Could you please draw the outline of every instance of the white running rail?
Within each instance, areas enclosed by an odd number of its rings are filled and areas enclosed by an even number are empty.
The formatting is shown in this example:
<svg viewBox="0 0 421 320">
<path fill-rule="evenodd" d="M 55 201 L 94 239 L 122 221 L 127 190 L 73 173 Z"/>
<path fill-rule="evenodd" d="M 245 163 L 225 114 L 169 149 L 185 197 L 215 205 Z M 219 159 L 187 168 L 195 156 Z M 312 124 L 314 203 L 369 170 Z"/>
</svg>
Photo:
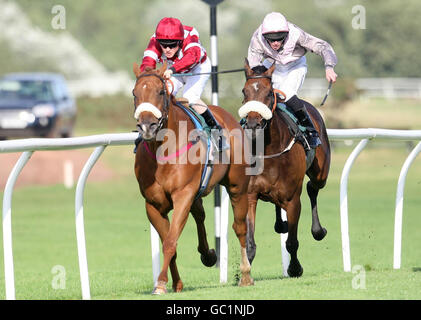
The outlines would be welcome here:
<svg viewBox="0 0 421 320">
<path fill-rule="evenodd" d="M 355 160 L 368 143 L 369 140 L 380 139 L 410 141 L 421 141 L 421 134 L 421 130 L 396 130 L 370 128 L 366 129 L 329 129 L 327 130 L 330 141 L 336 140 L 359 139 L 361 140 L 355 148 L 347 160 L 342 173 L 340 187 L 340 211 L 341 223 L 342 245 L 343 263 L 344 271 L 351 272 L 351 261 L 349 237 L 348 218 L 347 191 L 348 177 L 352 166 Z M 401 249 L 402 227 L 403 196 L 406 176 L 410 166 L 417 156 L 421 151 L 421 142 L 411 151 L 402 168 L 398 182 L 397 188 L 395 210 L 394 250 L 393 268 L 399 269 L 401 265 Z"/>
<path fill-rule="evenodd" d="M 92 168 L 104 150 L 106 146 L 113 145 L 125 145 L 132 144 L 137 137 L 137 133 L 130 133 L 126 134 L 108 134 L 74 138 L 42 139 L 44 138 L 25 139 L 5 141 L 0 142 L 0 153 L 13 152 L 23 152 L 18 161 L 12 170 L 7 181 L 3 197 L 3 238 L 4 256 L 6 299 L 11 300 L 15 299 L 14 267 L 13 263 L 12 242 L 11 208 L 13 188 L 18 177 L 21 171 L 30 158 L 34 151 L 43 150 L 56 150 L 75 149 L 92 147 L 96 147 L 94 151 L 86 163 L 80 175 L 76 189 L 75 203 L 76 232 L 82 295 L 82 299 L 90 299 L 90 291 L 87 260 L 83 212 L 83 194 L 87 178 Z"/>
<path fill-rule="evenodd" d="M 91 299 L 90 291 L 83 218 L 83 194 L 87 178 L 92 168 L 107 146 L 120 145 L 131 145 L 137 137 L 137 133 L 122 133 L 118 134 L 107 134 L 73 138 L 53 139 L 45 139 L 39 138 L 4 141 L 0 141 L 0 153 L 23 152 L 12 170 L 7 181 L 3 197 L 3 237 L 5 276 L 6 299 L 15 299 L 14 269 L 12 247 L 11 206 L 13 189 L 16 181 L 21 171 L 30 158 L 33 152 L 41 150 L 60 150 L 96 147 L 94 151 L 86 163 L 80 175 L 76 189 L 75 200 L 75 211 L 77 242 L 82 294 L 82 299 Z M 378 129 L 369 128 L 369 129 L 327 129 L 330 140 L 362 139 L 350 156 L 343 169 L 340 188 L 340 209 L 344 271 L 351 271 L 351 264 L 348 227 L 347 187 L 348 176 L 353 163 L 357 157 L 371 139 L 412 140 L 421 141 L 421 134 L 421 130 L 400 130 Z M 410 166 L 416 157 L 421 151 L 421 142 L 420 142 L 409 155 L 402 168 L 398 183 L 396 198 L 394 250 L 394 260 L 393 265 L 395 269 L 399 269 L 401 262 L 401 244 L 402 226 L 403 194 L 406 176 Z M 222 201 L 224 206 L 221 218 L 221 232 L 224 236 L 221 240 L 221 247 L 220 282 L 227 282 L 228 250 L 228 200 L 224 197 Z M 159 237 L 151 225 L 153 280 L 157 279 L 160 269 Z M 289 259 L 284 243 L 287 238 L 284 236 L 281 240 L 284 274 L 288 265 Z"/>
</svg>

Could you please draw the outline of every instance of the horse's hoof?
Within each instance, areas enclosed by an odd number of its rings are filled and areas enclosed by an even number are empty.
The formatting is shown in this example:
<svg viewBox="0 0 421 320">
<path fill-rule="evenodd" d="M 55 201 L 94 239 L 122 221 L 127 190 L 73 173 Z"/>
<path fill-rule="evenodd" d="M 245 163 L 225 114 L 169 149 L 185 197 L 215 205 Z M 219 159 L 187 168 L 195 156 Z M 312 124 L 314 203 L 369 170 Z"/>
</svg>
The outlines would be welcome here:
<svg viewBox="0 0 421 320">
<path fill-rule="evenodd" d="M 210 249 L 206 255 L 203 254 L 202 253 L 200 257 L 203 264 L 204 265 L 208 267 L 211 267 L 215 265 L 217 261 L 217 257 L 216 253 L 214 249 Z"/>
<path fill-rule="evenodd" d="M 242 287 L 254 285 L 254 282 L 253 277 L 252 279 L 249 275 L 247 276 L 242 276 L 240 280 L 239 281 L 238 286 Z"/>
<path fill-rule="evenodd" d="M 275 222 L 274 229 L 276 233 L 281 234 L 281 233 L 284 234 L 288 232 L 288 225 L 287 221 L 284 221 L 280 222 Z"/>
<path fill-rule="evenodd" d="M 300 264 L 293 266 L 292 267 L 291 263 L 287 270 L 288 275 L 291 277 L 301 277 L 303 273 L 303 269 Z"/>
<path fill-rule="evenodd" d="M 326 235 L 327 234 L 327 230 L 326 229 L 322 227 L 321 229 L 313 230 L 312 231 L 313 238 L 318 241 L 322 240 Z"/>
<path fill-rule="evenodd" d="M 174 283 L 173 286 L 173 291 L 176 292 L 181 292 L 183 289 L 183 283 L 180 279 L 179 281 L 176 282 L 178 283 Z"/>
<path fill-rule="evenodd" d="M 152 293 L 154 295 L 159 295 L 166 294 L 167 292 L 166 286 L 165 282 L 159 281 L 158 282 Z"/>
</svg>

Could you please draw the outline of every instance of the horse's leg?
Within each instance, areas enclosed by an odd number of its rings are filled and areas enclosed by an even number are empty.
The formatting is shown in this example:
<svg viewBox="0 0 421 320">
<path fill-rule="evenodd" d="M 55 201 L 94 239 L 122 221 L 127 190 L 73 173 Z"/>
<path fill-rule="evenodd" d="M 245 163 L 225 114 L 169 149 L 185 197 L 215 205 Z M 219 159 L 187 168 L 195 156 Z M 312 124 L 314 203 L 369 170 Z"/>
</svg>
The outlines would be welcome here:
<svg viewBox="0 0 421 320">
<path fill-rule="evenodd" d="M 239 286 L 246 286 L 253 285 L 254 282 L 250 275 L 251 265 L 247 256 L 246 244 L 247 230 L 247 224 L 246 222 L 248 205 L 247 192 L 247 184 L 243 185 L 239 184 L 233 184 L 227 188 L 230 198 L 233 210 L 234 216 L 234 221 L 232 226 L 236 235 L 239 240 L 240 244 L 241 256 L 240 265 L 241 277 L 239 282 Z"/>
<path fill-rule="evenodd" d="M 301 266 L 297 257 L 297 253 L 299 245 L 297 238 L 298 225 L 301 209 L 300 193 L 296 193 L 292 199 L 292 200 L 287 203 L 285 210 L 287 211 L 288 229 L 288 237 L 286 243 L 286 249 L 290 254 L 291 258 L 289 266 L 287 272 L 290 277 L 299 277 L 303 274 L 303 269 Z"/>
<path fill-rule="evenodd" d="M 307 193 L 310 199 L 312 211 L 312 225 L 311 229 L 314 239 L 318 240 L 322 240 L 328 231 L 320 225 L 317 206 L 317 198 L 319 190 L 323 188 L 326 184 L 329 172 L 330 164 L 330 145 L 325 127 L 321 118 L 314 108 L 308 108 L 313 110 L 313 116 L 316 116 L 317 121 L 319 128 L 322 145 L 317 148 L 316 151 L 315 157 L 311 165 L 308 169 L 306 173 L 310 180 L 307 184 Z"/>
<path fill-rule="evenodd" d="M 247 256 L 250 263 L 251 265 L 256 253 L 256 246 L 254 237 L 255 227 L 256 208 L 257 204 L 257 194 L 248 194 L 248 205 L 247 220 L 246 218 L 247 224 L 247 235 L 246 240 Z"/>
<path fill-rule="evenodd" d="M 164 257 L 161 272 L 158 278 L 158 284 L 154 293 L 165 293 L 166 284 L 168 281 L 168 269 L 169 265 L 173 276 L 173 271 L 178 275 L 175 264 L 176 254 L 176 248 L 178 239 L 187 221 L 188 216 L 193 200 L 193 193 L 188 190 L 182 190 L 172 194 L 173 206 L 174 208 L 171 223 L 166 237 L 163 241 L 163 255 Z M 179 292 L 182 290 L 183 286 L 182 282 L 176 277 L 173 281 L 173 288 L 175 292 Z"/>
<path fill-rule="evenodd" d="M 209 247 L 207 239 L 205 225 L 204 226 L 205 217 L 205 213 L 202 202 L 202 199 L 200 198 L 193 203 L 192 207 L 190 212 L 191 212 L 195 220 L 197 228 L 198 238 L 198 251 L 201 255 L 201 260 L 204 265 L 208 267 L 214 266 L 217 260 L 216 253 L 214 249 L 209 250 Z"/>
<path fill-rule="evenodd" d="M 152 205 L 146 202 L 146 207 L 147 213 L 149 220 L 152 224 L 158 233 L 160 237 L 162 243 L 164 242 L 167 236 L 170 227 L 170 223 L 167 216 L 163 217 L 159 211 Z M 170 267 L 173 283 L 176 284 L 180 292 L 183 286 L 183 285 L 178 272 L 176 264 L 176 252 L 174 256 L 171 260 Z M 162 294 L 167 292 L 166 287 L 166 282 L 162 282 L 158 279 L 156 286 L 154 289 L 153 294 Z"/>
<path fill-rule="evenodd" d="M 278 206 L 274 206 L 276 207 L 276 219 L 274 227 L 275 232 L 279 233 L 287 233 L 288 231 L 288 222 L 282 220 L 282 208 Z"/>
<path fill-rule="evenodd" d="M 319 190 L 319 189 L 310 179 L 307 184 L 307 193 L 310 199 L 312 211 L 312 222 L 311 231 L 314 239 L 319 241 L 323 239 L 327 233 L 327 230 L 321 226 L 318 215 L 317 204 L 317 198 Z"/>
</svg>

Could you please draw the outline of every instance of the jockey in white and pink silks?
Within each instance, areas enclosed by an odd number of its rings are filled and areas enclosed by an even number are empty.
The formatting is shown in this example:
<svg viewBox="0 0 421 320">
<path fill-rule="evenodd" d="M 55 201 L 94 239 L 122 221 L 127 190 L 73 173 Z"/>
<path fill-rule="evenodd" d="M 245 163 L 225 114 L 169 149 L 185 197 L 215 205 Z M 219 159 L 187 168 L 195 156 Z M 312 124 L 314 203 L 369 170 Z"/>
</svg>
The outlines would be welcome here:
<svg viewBox="0 0 421 320">
<path fill-rule="evenodd" d="M 308 132 L 307 136 L 310 147 L 315 148 L 321 143 L 318 135 L 304 105 L 302 100 L 297 97 L 297 93 L 304 81 L 307 71 L 307 67 L 305 55 L 308 51 L 314 52 L 322 57 L 324 61 L 326 76 L 327 81 L 335 82 L 337 77 L 334 68 L 337 63 L 337 57 L 331 45 L 325 41 L 315 37 L 307 33 L 292 23 L 287 21 L 281 13 L 273 12 L 266 15 L 262 23 L 254 33 L 251 39 L 248 51 L 248 60 L 251 68 L 262 66 L 269 68 L 274 62 L 276 65 L 272 78 L 273 87 L 284 92 L 286 96 L 285 103 L 295 114 L 299 122 L 304 126 L 308 128 Z"/>
</svg>

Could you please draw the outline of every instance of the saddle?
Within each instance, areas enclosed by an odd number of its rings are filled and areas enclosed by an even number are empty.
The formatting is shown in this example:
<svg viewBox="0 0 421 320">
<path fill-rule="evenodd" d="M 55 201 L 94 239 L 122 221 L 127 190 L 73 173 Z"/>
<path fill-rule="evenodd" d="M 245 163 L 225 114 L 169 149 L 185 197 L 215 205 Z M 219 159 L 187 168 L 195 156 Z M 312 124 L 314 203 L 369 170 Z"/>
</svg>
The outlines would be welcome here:
<svg viewBox="0 0 421 320">
<path fill-rule="evenodd" d="M 277 112 L 285 122 L 289 131 L 291 135 L 294 139 L 294 141 L 297 141 L 303 145 L 306 156 L 306 168 L 308 169 L 314 159 L 315 153 L 315 149 L 310 148 L 309 144 L 306 137 L 306 132 L 307 128 L 301 125 L 300 124 L 296 116 L 288 108 L 284 103 L 278 102 L 274 111 Z M 247 119 L 243 118 L 240 121 L 240 125 L 244 128 Z M 293 142 L 292 144 L 288 147 L 292 147 Z M 289 150 L 290 148 L 285 149 Z"/>
<path fill-rule="evenodd" d="M 274 112 L 278 112 L 280 116 L 284 119 L 287 125 L 289 131 L 292 136 L 295 137 L 296 141 L 300 142 L 303 146 L 306 154 L 306 167 L 308 168 L 312 162 L 314 158 L 315 154 L 315 149 L 310 148 L 309 144 L 306 137 L 306 132 L 307 128 L 301 125 L 300 124 L 296 116 L 288 108 L 284 103 L 278 103 Z"/>
</svg>

